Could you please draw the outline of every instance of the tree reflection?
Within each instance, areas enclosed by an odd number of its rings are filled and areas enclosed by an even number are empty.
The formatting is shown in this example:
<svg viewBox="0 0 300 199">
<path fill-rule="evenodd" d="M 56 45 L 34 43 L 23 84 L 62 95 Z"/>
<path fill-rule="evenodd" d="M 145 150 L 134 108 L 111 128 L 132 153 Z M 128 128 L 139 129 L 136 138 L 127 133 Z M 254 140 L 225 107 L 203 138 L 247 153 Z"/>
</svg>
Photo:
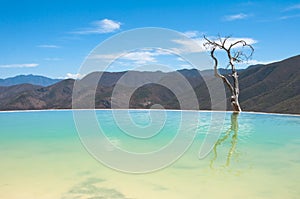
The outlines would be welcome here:
<svg viewBox="0 0 300 199">
<path fill-rule="evenodd" d="M 231 166 L 230 165 L 231 159 L 233 155 L 236 151 L 236 149 L 238 138 L 238 113 L 232 113 L 231 118 L 231 123 L 230 127 L 225 133 L 223 137 L 220 137 L 214 146 L 213 151 L 214 156 L 213 157 L 210 163 L 210 167 L 213 169 L 214 168 L 214 164 L 218 157 L 217 149 L 218 147 L 219 146 L 231 137 L 230 147 L 226 158 L 226 162 L 224 166 L 227 167 Z"/>
</svg>

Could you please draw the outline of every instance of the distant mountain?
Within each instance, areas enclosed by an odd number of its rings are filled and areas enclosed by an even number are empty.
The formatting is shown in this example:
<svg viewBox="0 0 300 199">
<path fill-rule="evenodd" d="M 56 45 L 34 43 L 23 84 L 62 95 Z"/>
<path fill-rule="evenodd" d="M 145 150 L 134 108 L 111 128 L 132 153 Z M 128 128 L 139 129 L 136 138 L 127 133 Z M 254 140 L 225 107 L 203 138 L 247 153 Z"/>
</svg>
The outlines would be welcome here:
<svg viewBox="0 0 300 199">
<path fill-rule="evenodd" d="M 296 56 L 279 62 L 272 63 L 267 65 L 260 65 L 248 67 L 247 70 L 240 73 L 240 86 L 241 91 L 240 98 L 242 107 L 246 110 L 250 111 L 273 112 L 296 113 L 300 114 L 300 56 Z"/>
<path fill-rule="evenodd" d="M 282 113 L 291 113 L 300 114 L 300 56 L 296 56 L 282 61 L 265 65 L 255 65 L 239 71 L 240 83 L 240 101 L 243 110 L 248 111 L 273 112 Z M 130 98 L 129 108 L 149 108 L 154 104 L 160 104 L 169 109 L 179 109 L 180 107 L 176 95 L 169 89 L 159 84 L 161 82 L 167 82 L 171 85 L 175 85 L 179 96 L 183 98 L 189 95 L 191 91 L 182 87 L 175 77 L 176 72 L 147 72 L 129 71 L 127 72 L 117 72 L 113 73 L 107 72 L 95 72 L 90 74 L 83 78 L 80 82 L 86 85 L 80 92 L 83 100 L 92 94 L 91 83 L 99 79 L 99 75 L 102 75 L 97 88 L 95 98 L 95 104 L 96 108 L 111 108 L 111 96 L 117 82 L 122 92 L 127 93 L 133 87 L 140 87 L 133 92 Z M 26 84 L 4 87 L 0 87 L 0 110 L 31 109 L 68 109 L 72 107 L 72 95 L 74 80 L 69 79 L 60 81 L 55 84 L 48 86 L 39 86 Z M 210 99 L 208 90 L 203 80 L 198 71 L 194 69 L 190 70 L 185 69 L 177 71 L 187 79 L 198 97 L 199 109 L 210 109 Z M 212 70 L 201 71 L 202 75 L 211 80 L 214 78 Z M 116 108 L 128 108 L 128 104 L 118 104 Z M 126 98 L 126 94 L 117 96 L 121 101 Z M 225 75 L 228 71 L 223 69 L 219 71 Z M 82 103 L 82 108 L 86 108 L 86 103 Z M 143 86 L 138 86 L 138 83 L 143 83 Z M 159 83 L 150 83 L 154 80 Z M 230 97 L 229 92 L 227 92 L 228 98 Z M 229 111 L 231 106 L 228 106 Z"/>
<path fill-rule="evenodd" d="M 68 80 L 63 80 L 53 85 L 46 87 L 39 86 L 35 85 L 27 84 L 16 85 L 7 87 L 0 87 L 0 110 L 17 110 L 54 109 L 67 108 L 71 108 L 72 97 L 72 93 L 73 85 L 75 80 L 67 79 Z"/>
<path fill-rule="evenodd" d="M 20 75 L 18 76 L 12 77 L 4 79 L 0 79 L 0 86 L 9 86 L 21 84 L 30 84 L 43 86 L 47 86 L 52 85 L 62 80 L 60 79 L 52 79 L 47 77 L 35 75 Z"/>
</svg>

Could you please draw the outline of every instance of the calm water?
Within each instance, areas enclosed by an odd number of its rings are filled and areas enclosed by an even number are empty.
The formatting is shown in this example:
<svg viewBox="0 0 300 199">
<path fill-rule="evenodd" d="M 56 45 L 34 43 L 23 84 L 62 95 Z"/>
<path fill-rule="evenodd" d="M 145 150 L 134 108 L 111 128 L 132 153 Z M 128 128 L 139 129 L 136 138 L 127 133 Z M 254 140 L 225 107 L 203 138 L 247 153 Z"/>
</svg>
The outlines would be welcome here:
<svg viewBox="0 0 300 199">
<path fill-rule="evenodd" d="M 0 113 L 0 199 L 7 199 L 126 199 L 152 199 L 156 198 L 163 199 L 235 198 L 252 199 L 258 198 L 287 199 L 299 199 L 300 192 L 300 117 L 265 114 L 242 113 L 236 120 L 231 118 L 231 114 L 227 113 L 222 133 L 211 153 L 204 159 L 198 159 L 199 150 L 210 122 L 211 112 L 199 112 L 199 126 L 193 125 L 186 129 L 187 134 L 196 128 L 197 132 L 195 140 L 187 152 L 177 161 L 169 167 L 147 174 L 129 174 L 116 171 L 103 165 L 93 158 L 85 149 L 81 143 L 75 127 L 72 111 L 42 111 L 40 112 L 24 112 Z M 172 138 L 180 120 L 180 111 L 170 111 L 166 113 L 168 118 L 162 131 L 162 135 L 158 135 L 148 142 L 143 141 L 131 140 L 123 134 L 114 122 L 110 111 L 97 111 L 97 117 L 102 120 L 101 125 L 108 133 L 108 137 L 121 148 L 138 152 L 146 152 L 165 145 Z M 131 115 L 137 125 L 146 126 L 151 122 L 147 111 L 132 111 Z M 118 114 L 124 114 L 123 110 Z"/>
</svg>

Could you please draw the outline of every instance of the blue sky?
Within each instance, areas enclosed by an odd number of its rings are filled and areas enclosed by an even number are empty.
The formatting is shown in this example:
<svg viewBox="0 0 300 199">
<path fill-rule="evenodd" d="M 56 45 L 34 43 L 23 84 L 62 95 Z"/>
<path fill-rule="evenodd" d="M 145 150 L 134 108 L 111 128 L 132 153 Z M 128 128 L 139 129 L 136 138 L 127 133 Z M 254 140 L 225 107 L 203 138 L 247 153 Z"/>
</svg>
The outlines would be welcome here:
<svg viewBox="0 0 300 199">
<path fill-rule="evenodd" d="M 173 1 L 160 0 L 144 1 L 88 1 L 29 1 L 1 0 L 0 13 L 1 40 L 0 51 L 0 79 L 21 74 L 37 74 L 55 78 L 75 77 L 84 59 L 98 44 L 116 34 L 133 28 L 152 27 L 159 27 L 173 29 L 184 33 L 196 40 L 200 38 L 203 33 L 209 36 L 222 35 L 231 35 L 235 38 L 246 38 L 254 44 L 255 53 L 250 64 L 259 63 L 267 63 L 300 54 L 299 48 L 300 44 L 299 34 L 300 20 L 300 1 L 290 1 L 198 1 L 181 0 Z M 153 61 L 153 53 L 138 54 L 145 61 Z M 127 55 L 127 59 L 137 63 L 136 57 L 131 57 L 135 55 Z M 127 70 L 127 65 L 120 66 L 115 70 Z M 143 63 L 140 59 L 138 63 Z"/>
</svg>

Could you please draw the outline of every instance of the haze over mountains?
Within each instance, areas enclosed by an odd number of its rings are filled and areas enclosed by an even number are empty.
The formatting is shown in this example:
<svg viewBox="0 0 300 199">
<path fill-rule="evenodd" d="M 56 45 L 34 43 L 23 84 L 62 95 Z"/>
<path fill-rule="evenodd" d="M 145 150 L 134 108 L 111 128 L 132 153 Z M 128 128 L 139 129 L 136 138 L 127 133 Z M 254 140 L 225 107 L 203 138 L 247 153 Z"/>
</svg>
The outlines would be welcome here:
<svg viewBox="0 0 300 199">
<path fill-rule="evenodd" d="M 251 66 L 244 70 L 239 70 L 240 86 L 240 100 L 243 111 L 252 111 L 300 114 L 300 56 L 295 56 L 282 61 L 265 65 L 259 65 Z M 149 108 L 154 104 L 160 104 L 168 109 L 180 109 L 179 103 L 173 92 L 169 89 L 158 84 L 149 83 L 141 87 L 137 85 L 140 82 L 147 83 L 148 80 L 166 81 L 177 86 L 179 95 L 185 96 L 188 91 L 184 89 L 180 90 L 181 86 L 174 77 L 177 73 L 173 72 L 166 73 L 160 72 L 145 72 L 130 71 L 126 72 L 116 72 L 112 73 L 106 72 L 102 73 L 96 72 L 90 74 L 79 81 L 84 81 L 88 85 L 93 82 L 102 74 L 102 77 L 98 84 L 95 101 L 96 108 L 111 108 L 111 96 L 116 83 L 125 91 L 133 87 L 139 87 L 131 96 L 129 104 L 130 108 Z M 53 80 L 48 78 L 31 76 L 31 79 L 23 80 L 29 77 L 24 76 L 15 78 L 19 81 L 16 81 L 12 78 L 0 81 L 0 110 L 16 110 L 39 109 L 68 109 L 72 107 L 72 91 L 75 80 L 71 79 L 63 80 Z M 199 105 L 199 109 L 210 110 L 210 97 L 206 86 L 198 71 L 194 69 L 189 70 L 185 69 L 179 71 L 188 81 L 197 95 Z M 207 71 L 202 71 L 202 75 L 214 78 L 212 69 Z M 91 92 L 88 87 L 83 91 L 83 96 L 88 96 Z M 121 105 L 117 108 L 128 108 L 127 105 Z M 225 70 L 220 70 L 223 74 L 229 72 Z"/>
</svg>

